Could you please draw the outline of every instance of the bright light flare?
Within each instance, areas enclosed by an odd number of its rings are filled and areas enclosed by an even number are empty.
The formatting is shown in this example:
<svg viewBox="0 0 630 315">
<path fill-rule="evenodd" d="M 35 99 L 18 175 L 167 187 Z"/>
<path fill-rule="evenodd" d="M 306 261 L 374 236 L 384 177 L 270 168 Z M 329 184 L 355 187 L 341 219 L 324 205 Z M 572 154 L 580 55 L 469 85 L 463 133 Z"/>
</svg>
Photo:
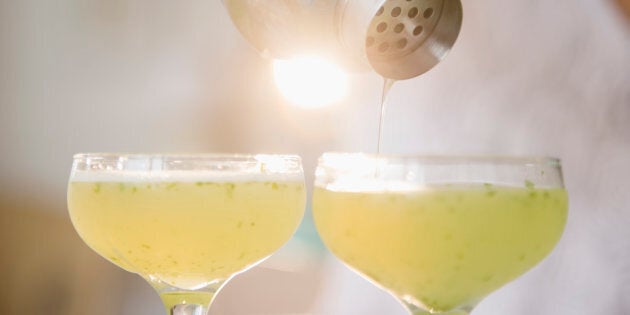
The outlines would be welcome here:
<svg viewBox="0 0 630 315">
<path fill-rule="evenodd" d="M 316 185 L 322 185 L 327 189 L 332 191 L 353 192 L 384 192 L 388 191 L 403 192 L 426 190 L 427 188 L 415 181 L 408 178 L 415 178 L 417 172 L 403 165 L 399 165 L 388 163 L 385 159 L 370 155 L 359 153 L 341 154 L 343 153 L 326 153 L 319 159 L 319 165 L 316 171 L 316 178 L 324 178 L 326 173 L 333 174 L 334 180 L 330 181 L 320 182 L 316 179 Z M 407 180 L 395 178 L 401 174 L 406 174 Z M 388 178 L 388 175 L 397 175 L 393 178 Z"/>
<path fill-rule="evenodd" d="M 283 96 L 293 104 L 297 106 L 309 108 L 321 107 L 341 101 L 346 96 L 348 88 L 348 81 L 347 74 L 334 64 L 324 59 L 307 56 L 285 60 L 276 59 L 273 64 L 274 78 L 276 84 Z"/>
</svg>

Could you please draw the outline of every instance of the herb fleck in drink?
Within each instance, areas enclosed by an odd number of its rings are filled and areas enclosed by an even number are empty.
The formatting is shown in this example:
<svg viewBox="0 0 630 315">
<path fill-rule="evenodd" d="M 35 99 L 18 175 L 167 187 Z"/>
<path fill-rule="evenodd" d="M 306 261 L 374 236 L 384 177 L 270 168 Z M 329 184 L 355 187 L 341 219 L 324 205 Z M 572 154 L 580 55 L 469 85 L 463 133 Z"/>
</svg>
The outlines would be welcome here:
<svg viewBox="0 0 630 315">
<path fill-rule="evenodd" d="M 299 224 L 304 212 L 305 191 L 302 167 L 298 157 L 261 155 L 250 156 L 224 155 L 160 156 L 97 154 L 76 155 L 68 188 L 68 206 L 73 225 L 85 243 L 102 256 L 119 266 L 144 277 L 160 295 L 168 314 L 179 314 L 183 311 L 204 314 L 216 291 L 233 275 L 263 260 L 289 240 Z"/>
<path fill-rule="evenodd" d="M 374 158 L 375 162 L 371 164 L 352 155 L 348 157 L 331 154 L 321 159 L 313 199 L 313 213 L 318 232 L 329 249 L 346 264 L 392 293 L 411 308 L 437 313 L 461 310 L 465 314 L 487 295 L 530 269 L 550 253 L 562 234 L 567 218 L 567 192 L 561 187 L 536 187 L 531 181 L 522 181 L 520 186 L 457 182 L 452 184 L 438 183 L 422 183 L 443 177 L 450 182 L 447 168 L 463 173 L 452 178 L 478 177 L 485 165 L 443 166 L 429 165 L 417 168 L 413 159 L 385 163 L 385 158 Z M 507 173 L 505 165 L 489 168 L 491 174 Z M 430 159 L 428 163 L 440 164 Z M 420 310 L 419 314 L 430 314 Z M 479 170 L 469 171 L 476 166 Z"/>
<path fill-rule="evenodd" d="M 176 287 L 193 288 L 216 279 L 223 279 L 274 252 L 291 236 L 302 217 L 304 187 L 302 182 L 286 181 L 260 181 L 224 182 L 211 181 L 185 182 L 168 181 L 160 182 L 71 182 L 69 190 L 69 207 L 72 220 L 78 232 L 87 244 L 106 258 L 129 271 L 158 278 Z"/>
</svg>

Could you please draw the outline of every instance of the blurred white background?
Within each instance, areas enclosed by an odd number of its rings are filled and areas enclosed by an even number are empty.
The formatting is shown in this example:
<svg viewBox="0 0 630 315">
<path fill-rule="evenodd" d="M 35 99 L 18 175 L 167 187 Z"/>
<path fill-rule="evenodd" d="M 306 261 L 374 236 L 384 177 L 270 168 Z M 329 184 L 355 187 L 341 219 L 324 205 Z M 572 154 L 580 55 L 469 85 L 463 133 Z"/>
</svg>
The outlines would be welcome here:
<svg viewBox="0 0 630 315">
<path fill-rule="evenodd" d="M 157 152 L 260 152 L 300 154 L 304 159 L 307 182 L 311 183 L 317 157 L 324 151 L 375 151 L 382 79 L 370 72 L 351 74 L 349 96 L 328 108 L 301 109 L 284 100 L 274 84 L 270 60 L 261 58 L 236 31 L 220 1 L 108 0 L 0 0 L 0 278 L 0 312 L 4 314 L 162 314 L 159 298 L 139 277 L 122 272 L 89 250 L 75 235 L 66 213 L 65 190 L 73 153 L 98 151 Z M 482 301 L 474 315 L 630 314 L 630 94 L 630 18 L 617 2 L 600 0 L 464 0 L 464 22 L 458 42 L 447 59 L 426 75 L 396 84 L 390 93 L 383 148 L 388 153 L 556 155 L 563 160 L 566 185 L 570 194 L 570 216 L 563 239 L 549 258 L 525 275 Z M 319 243 L 308 214 L 296 238 L 270 260 L 235 279 L 220 296 L 210 314 L 405 314 L 395 301 L 333 259 Z"/>
</svg>

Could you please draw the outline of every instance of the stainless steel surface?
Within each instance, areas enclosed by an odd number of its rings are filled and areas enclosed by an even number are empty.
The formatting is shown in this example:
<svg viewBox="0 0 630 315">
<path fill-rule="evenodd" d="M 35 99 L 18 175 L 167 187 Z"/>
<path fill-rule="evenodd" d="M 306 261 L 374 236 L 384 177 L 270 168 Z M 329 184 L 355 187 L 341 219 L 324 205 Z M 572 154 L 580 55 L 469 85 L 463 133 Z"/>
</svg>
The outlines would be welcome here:
<svg viewBox="0 0 630 315">
<path fill-rule="evenodd" d="M 234 23 L 243 36 L 264 56 L 283 58 L 303 54 L 318 54 L 334 58 L 348 68 L 354 69 L 369 65 L 382 76 L 398 80 L 411 78 L 426 72 L 442 60 L 453 45 L 459 33 L 462 20 L 462 7 L 459 0 L 331 0 L 296 1 L 271 0 L 267 1 L 244 0 L 223 0 Z"/>
<path fill-rule="evenodd" d="M 459 33 L 462 21 L 462 7 L 459 0 L 388 0 L 378 10 L 368 29 L 368 34 L 365 43 L 369 62 L 377 72 L 387 78 L 400 79 L 408 79 L 419 75 L 431 69 L 444 58 L 453 45 Z"/>
</svg>

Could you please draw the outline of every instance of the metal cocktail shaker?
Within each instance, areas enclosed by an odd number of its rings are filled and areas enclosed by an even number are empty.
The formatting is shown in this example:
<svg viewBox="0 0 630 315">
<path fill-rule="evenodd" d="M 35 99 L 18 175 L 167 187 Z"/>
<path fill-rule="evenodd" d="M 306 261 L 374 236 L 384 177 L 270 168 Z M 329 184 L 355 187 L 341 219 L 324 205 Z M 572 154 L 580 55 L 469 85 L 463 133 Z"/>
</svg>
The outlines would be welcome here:
<svg viewBox="0 0 630 315">
<path fill-rule="evenodd" d="M 461 28 L 462 8 L 460 0 L 223 0 L 233 22 L 246 39 L 265 56 L 280 58 L 285 58 L 296 55 L 315 54 L 335 59 L 347 68 L 356 69 L 369 65 L 378 73 L 387 78 L 401 80 L 415 77 L 429 70 L 443 59 L 453 45 Z"/>
</svg>

